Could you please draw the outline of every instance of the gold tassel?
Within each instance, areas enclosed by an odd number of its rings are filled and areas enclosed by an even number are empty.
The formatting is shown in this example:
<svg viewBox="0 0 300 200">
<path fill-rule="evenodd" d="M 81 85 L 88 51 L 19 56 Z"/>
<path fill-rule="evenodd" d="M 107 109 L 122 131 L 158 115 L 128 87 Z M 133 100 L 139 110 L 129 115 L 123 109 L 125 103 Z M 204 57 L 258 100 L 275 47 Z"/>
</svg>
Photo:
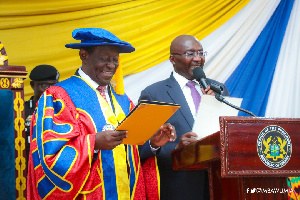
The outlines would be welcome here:
<svg viewBox="0 0 300 200">
<path fill-rule="evenodd" d="M 118 95 L 124 95 L 124 90 L 123 75 L 122 67 L 121 62 L 121 58 L 119 55 L 119 65 L 116 71 L 115 76 L 116 86 L 115 90 Z"/>
</svg>

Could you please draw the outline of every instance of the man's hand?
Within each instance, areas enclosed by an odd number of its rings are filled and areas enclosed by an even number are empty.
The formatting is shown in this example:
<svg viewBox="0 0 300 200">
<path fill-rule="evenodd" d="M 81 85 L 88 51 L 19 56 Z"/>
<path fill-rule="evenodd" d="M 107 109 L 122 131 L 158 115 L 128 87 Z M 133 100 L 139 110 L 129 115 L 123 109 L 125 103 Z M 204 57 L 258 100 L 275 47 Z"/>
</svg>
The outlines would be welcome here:
<svg viewBox="0 0 300 200">
<path fill-rule="evenodd" d="M 158 131 L 150 138 L 150 143 L 151 147 L 156 148 L 157 148 L 164 145 L 168 142 L 173 142 L 175 141 L 177 137 L 176 134 L 175 127 L 168 123 L 162 125 Z"/>
<path fill-rule="evenodd" d="M 192 143 L 197 141 L 197 139 L 198 135 L 196 133 L 192 132 L 188 132 L 184 134 L 183 134 L 180 139 L 179 143 L 176 145 L 175 149 L 180 149 Z"/>
<path fill-rule="evenodd" d="M 107 131 L 102 131 L 96 134 L 95 141 L 95 150 L 111 150 L 122 143 L 123 139 L 123 138 L 127 138 L 127 135 L 126 135 L 128 131 L 123 131 L 105 130 Z"/>
<path fill-rule="evenodd" d="M 215 96 L 214 91 L 210 89 L 210 85 L 204 90 L 205 89 L 201 88 L 203 94 L 211 95 Z"/>
</svg>

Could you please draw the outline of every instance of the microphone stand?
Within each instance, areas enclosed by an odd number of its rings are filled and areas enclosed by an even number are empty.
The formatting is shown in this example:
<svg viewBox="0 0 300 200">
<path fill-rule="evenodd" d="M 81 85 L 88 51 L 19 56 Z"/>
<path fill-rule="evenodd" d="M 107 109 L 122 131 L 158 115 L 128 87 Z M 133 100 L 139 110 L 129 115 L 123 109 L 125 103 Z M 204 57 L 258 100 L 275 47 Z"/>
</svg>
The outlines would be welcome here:
<svg viewBox="0 0 300 200">
<path fill-rule="evenodd" d="M 231 107 L 246 113 L 254 117 L 256 117 L 256 115 L 249 111 L 234 105 L 229 102 L 225 100 L 226 99 L 219 94 L 220 93 L 215 93 L 215 98 L 219 101 L 224 103 L 230 106 L 231 106 Z"/>
<path fill-rule="evenodd" d="M 249 111 L 234 105 L 227 101 L 226 101 L 224 97 L 220 95 L 221 93 L 221 91 L 220 86 L 219 86 L 215 84 L 211 84 L 211 88 L 214 92 L 215 93 L 215 97 L 217 100 L 226 104 L 233 108 L 237 109 L 238 110 L 246 113 L 254 117 L 258 117 L 256 115 Z"/>
</svg>

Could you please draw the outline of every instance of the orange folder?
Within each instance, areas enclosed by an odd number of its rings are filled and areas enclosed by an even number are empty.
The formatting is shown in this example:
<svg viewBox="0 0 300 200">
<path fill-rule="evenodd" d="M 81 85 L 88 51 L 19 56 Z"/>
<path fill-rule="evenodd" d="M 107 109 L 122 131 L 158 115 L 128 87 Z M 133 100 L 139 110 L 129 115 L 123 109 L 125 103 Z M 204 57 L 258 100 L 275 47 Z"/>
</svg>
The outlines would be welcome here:
<svg viewBox="0 0 300 200">
<path fill-rule="evenodd" d="M 162 125 L 180 108 L 180 104 L 174 104 L 162 102 L 153 101 L 141 100 L 138 104 L 126 117 L 118 126 L 115 130 L 127 130 L 128 137 L 123 139 L 123 144 L 138 145 L 143 145 Z"/>
</svg>

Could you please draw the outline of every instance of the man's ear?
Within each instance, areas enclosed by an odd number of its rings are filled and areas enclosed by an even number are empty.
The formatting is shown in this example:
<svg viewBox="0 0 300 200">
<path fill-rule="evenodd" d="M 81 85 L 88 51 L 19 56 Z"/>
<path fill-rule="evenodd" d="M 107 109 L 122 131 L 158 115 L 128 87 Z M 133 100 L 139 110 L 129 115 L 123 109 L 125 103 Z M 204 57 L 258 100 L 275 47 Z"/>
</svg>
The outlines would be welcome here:
<svg viewBox="0 0 300 200">
<path fill-rule="evenodd" d="M 30 81 L 31 88 L 34 90 L 35 82 L 34 81 Z"/>
<path fill-rule="evenodd" d="M 170 55 L 169 59 L 172 64 L 175 65 L 174 56 L 172 55 Z"/>
<path fill-rule="evenodd" d="M 79 54 L 81 60 L 84 61 L 88 58 L 88 52 L 84 49 L 80 49 Z"/>
</svg>

